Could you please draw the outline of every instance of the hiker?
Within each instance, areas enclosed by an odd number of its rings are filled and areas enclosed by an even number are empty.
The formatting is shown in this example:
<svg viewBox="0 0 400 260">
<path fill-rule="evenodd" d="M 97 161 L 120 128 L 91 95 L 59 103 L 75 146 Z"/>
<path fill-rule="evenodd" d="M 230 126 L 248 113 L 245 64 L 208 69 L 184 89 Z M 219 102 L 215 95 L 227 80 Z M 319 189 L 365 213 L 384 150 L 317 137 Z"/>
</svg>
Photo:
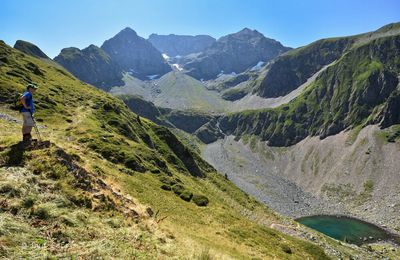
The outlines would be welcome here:
<svg viewBox="0 0 400 260">
<path fill-rule="evenodd" d="M 34 121 L 33 117 L 34 111 L 34 104 L 33 95 L 37 89 L 38 88 L 36 85 L 32 84 L 28 84 L 26 90 L 21 97 L 20 101 L 23 106 L 21 110 L 21 112 L 23 116 L 23 125 L 22 127 L 23 141 L 28 143 L 30 142 L 32 138 L 31 133 L 32 127 L 34 127 Z"/>
</svg>

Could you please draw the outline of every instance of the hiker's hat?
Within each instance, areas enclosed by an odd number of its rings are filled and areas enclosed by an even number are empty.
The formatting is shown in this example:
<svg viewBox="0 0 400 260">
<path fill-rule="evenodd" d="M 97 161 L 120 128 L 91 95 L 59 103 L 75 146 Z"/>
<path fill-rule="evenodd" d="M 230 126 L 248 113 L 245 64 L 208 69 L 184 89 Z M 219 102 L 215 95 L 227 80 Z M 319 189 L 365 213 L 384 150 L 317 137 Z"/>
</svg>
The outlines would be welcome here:
<svg viewBox="0 0 400 260">
<path fill-rule="evenodd" d="M 36 89 L 38 89 L 38 86 L 34 84 L 30 83 L 27 85 L 27 89 L 31 88 Z"/>
</svg>

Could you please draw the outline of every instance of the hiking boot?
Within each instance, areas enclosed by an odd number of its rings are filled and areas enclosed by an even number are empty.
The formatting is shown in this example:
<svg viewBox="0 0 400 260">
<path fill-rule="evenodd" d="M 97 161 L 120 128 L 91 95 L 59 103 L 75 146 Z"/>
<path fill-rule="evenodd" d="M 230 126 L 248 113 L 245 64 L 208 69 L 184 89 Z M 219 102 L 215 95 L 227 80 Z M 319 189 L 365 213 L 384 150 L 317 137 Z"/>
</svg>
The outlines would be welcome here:
<svg viewBox="0 0 400 260">
<path fill-rule="evenodd" d="M 24 134 L 23 136 L 23 140 L 22 142 L 25 147 L 27 147 L 31 145 L 32 138 L 31 134 Z"/>
<path fill-rule="evenodd" d="M 28 141 L 32 139 L 32 137 L 30 133 L 26 133 L 28 134 L 23 134 L 23 141 Z"/>
</svg>

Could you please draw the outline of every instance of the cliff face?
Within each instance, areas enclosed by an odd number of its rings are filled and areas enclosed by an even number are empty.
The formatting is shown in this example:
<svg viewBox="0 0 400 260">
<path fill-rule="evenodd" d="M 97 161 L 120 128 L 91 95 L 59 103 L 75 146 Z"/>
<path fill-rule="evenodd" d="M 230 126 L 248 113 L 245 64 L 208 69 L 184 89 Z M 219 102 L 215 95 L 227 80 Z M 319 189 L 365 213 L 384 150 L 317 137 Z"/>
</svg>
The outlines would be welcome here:
<svg viewBox="0 0 400 260">
<path fill-rule="evenodd" d="M 309 78 L 323 67 L 329 64 L 340 57 L 343 53 L 352 43 L 352 39 L 348 38 L 340 38 L 336 39 L 331 39 L 321 40 L 304 47 L 298 49 L 292 50 L 276 59 L 270 66 L 266 75 L 261 83 L 253 92 L 260 96 L 267 98 L 283 96 L 287 94 L 305 82 Z"/>
</svg>

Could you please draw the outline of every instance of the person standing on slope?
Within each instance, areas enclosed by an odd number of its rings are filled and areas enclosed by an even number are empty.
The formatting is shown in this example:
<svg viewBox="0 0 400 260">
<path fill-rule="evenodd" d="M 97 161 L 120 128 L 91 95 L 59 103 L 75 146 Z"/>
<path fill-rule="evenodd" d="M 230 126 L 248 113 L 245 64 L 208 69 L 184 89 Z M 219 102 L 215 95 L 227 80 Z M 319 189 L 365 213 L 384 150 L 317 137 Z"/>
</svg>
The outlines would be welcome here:
<svg viewBox="0 0 400 260">
<path fill-rule="evenodd" d="M 34 111 L 34 104 L 33 95 L 37 89 L 38 88 L 36 85 L 32 84 L 28 84 L 26 90 L 23 94 L 20 99 L 22 106 L 21 112 L 23 117 L 23 125 L 22 127 L 23 141 L 28 143 L 30 142 L 32 138 L 31 133 L 32 127 L 34 127 L 34 121 L 33 117 Z"/>
</svg>

